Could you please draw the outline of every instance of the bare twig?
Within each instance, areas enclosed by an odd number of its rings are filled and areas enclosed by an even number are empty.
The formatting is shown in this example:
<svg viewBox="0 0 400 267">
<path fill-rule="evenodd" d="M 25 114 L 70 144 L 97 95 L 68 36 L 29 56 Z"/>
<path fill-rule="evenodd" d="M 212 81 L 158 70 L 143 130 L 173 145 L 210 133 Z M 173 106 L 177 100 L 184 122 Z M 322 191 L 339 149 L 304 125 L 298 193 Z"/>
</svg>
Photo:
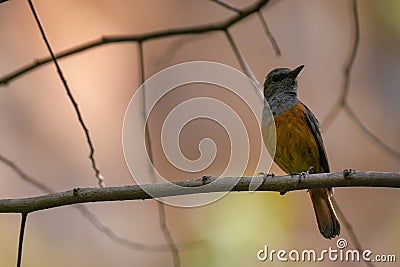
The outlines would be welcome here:
<svg viewBox="0 0 400 267">
<path fill-rule="evenodd" d="M 263 191 L 286 192 L 314 188 L 337 187 L 385 187 L 400 188 L 400 172 L 371 172 L 353 171 L 350 176 L 342 172 L 310 174 L 298 184 L 299 177 L 295 175 L 279 176 L 272 177 L 265 179 L 259 176 L 251 177 L 238 177 L 208 178 L 206 183 L 201 179 L 188 180 L 171 183 L 163 183 L 117 187 L 89 188 L 77 188 L 68 191 L 28 198 L 12 199 L 4 199 L 0 200 L 0 213 L 28 213 L 58 207 L 82 203 L 111 201 L 134 200 L 140 200 L 203 193 L 235 191 L 248 191 L 252 180 L 255 179 L 260 186 L 256 191 Z M 238 181 L 232 188 L 232 181 Z M 151 190 L 152 197 L 146 192 Z"/>
<path fill-rule="evenodd" d="M 362 131 L 364 133 L 376 144 L 386 152 L 394 157 L 398 159 L 400 159 L 400 152 L 397 151 L 388 145 L 370 130 L 367 127 L 356 114 L 348 103 L 344 105 L 344 110 L 355 123 Z"/>
<path fill-rule="evenodd" d="M 165 49 L 159 57 L 152 62 L 151 63 L 152 65 L 159 66 L 163 66 L 172 59 L 174 58 L 174 57 L 182 48 L 183 47 L 191 42 L 195 41 L 199 41 L 199 36 L 187 36 L 187 38 L 175 38 L 171 43 L 167 44 Z"/>
<path fill-rule="evenodd" d="M 51 189 L 51 188 L 35 179 L 29 175 L 22 169 L 16 164 L 12 161 L 4 156 L 0 154 L 0 161 L 4 163 L 4 164 L 8 166 L 19 175 L 20 178 L 36 187 L 44 192 L 51 194 L 51 193 L 55 193 L 55 191 Z"/>
<path fill-rule="evenodd" d="M 77 103 L 69 87 L 55 56 L 42 26 L 39 18 L 32 2 L 32 0 L 27 0 L 43 39 L 54 63 L 57 70 L 59 76 L 64 86 L 66 92 L 73 106 L 78 118 L 80 124 L 85 134 L 87 142 L 89 146 L 90 152 L 89 157 L 94 171 L 100 187 L 104 186 L 104 178 L 100 172 L 96 164 L 94 157 L 94 147 L 91 138 L 89 134 L 89 130 L 86 125 L 84 121 L 80 111 Z"/>
<path fill-rule="evenodd" d="M 340 102 L 343 106 L 346 102 L 349 90 L 351 71 L 354 64 L 354 63 L 358 49 L 360 37 L 360 31 L 359 20 L 357 4 L 357 0 L 353 0 L 353 4 L 352 8 L 354 21 L 355 33 L 353 47 L 347 64 L 346 65 L 344 73 L 344 83 L 341 97 L 340 98 Z"/>
<path fill-rule="evenodd" d="M 268 0 L 261 0 L 243 10 L 243 12 L 218 23 L 214 23 L 203 25 L 189 27 L 170 29 L 149 33 L 134 35 L 120 35 L 104 36 L 96 40 L 90 41 L 66 50 L 56 54 L 54 58 L 59 59 L 75 54 L 100 46 L 113 43 L 134 42 L 143 42 L 156 39 L 181 35 L 206 33 L 216 31 L 223 31 L 233 25 L 260 10 L 270 1 Z M 51 56 L 45 58 L 39 59 L 32 63 L 22 67 L 0 78 L 0 85 L 4 85 L 21 76 L 43 65 L 50 63 L 52 60 Z"/>
<path fill-rule="evenodd" d="M 212 2 L 216 3 L 225 8 L 232 11 L 237 13 L 240 14 L 243 12 L 239 9 L 226 2 L 222 0 L 209 0 Z"/>
<path fill-rule="evenodd" d="M 248 64 L 245 59 L 240 52 L 240 51 L 230 33 L 227 29 L 225 32 L 227 40 L 229 41 L 230 46 L 231 46 L 238 61 L 241 67 L 248 77 L 253 81 L 254 85 L 254 89 L 261 99 L 264 99 L 263 93 L 262 93 L 260 85 L 257 79 Z"/>
<path fill-rule="evenodd" d="M 349 221 L 346 217 L 342 211 L 340 207 L 334 198 L 331 198 L 332 203 L 339 218 L 343 225 L 346 229 L 350 237 L 350 238 L 354 244 L 355 248 L 360 252 L 363 250 L 361 244 L 358 239 L 357 235 L 356 235 L 354 230 L 352 226 Z M 367 266 L 372 267 L 374 267 L 374 264 L 372 262 L 368 261 L 366 261 L 363 257 L 363 260 Z"/>
<path fill-rule="evenodd" d="M 76 207 L 86 219 L 88 219 L 100 232 L 104 234 L 114 242 L 125 247 L 135 250 L 145 252 L 165 252 L 170 251 L 170 245 L 150 244 L 145 244 L 137 242 L 132 241 L 124 237 L 117 234 L 117 233 L 107 226 L 84 205 L 78 205 L 74 207 Z M 197 245 L 204 242 L 206 240 L 198 240 L 192 241 L 177 244 L 177 248 L 181 249 L 185 249 L 192 246 Z"/>
<path fill-rule="evenodd" d="M 397 159 L 400 159 L 400 152 L 395 150 L 387 144 L 380 138 L 369 129 L 367 127 L 356 114 L 351 107 L 347 100 L 350 87 L 350 83 L 351 71 L 355 61 L 357 53 L 360 40 L 360 28 L 358 11 L 357 4 L 357 0 L 353 0 L 352 5 L 352 10 L 354 21 L 355 33 L 353 45 L 350 57 L 345 67 L 344 74 L 344 81 L 343 86 L 341 91 L 341 95 L 338 102 L 334 105 L 321 125 L 322 130 L 326 130 L 334 120 L 343 108 L 346 113 L 355 123 L 377 146 L 381 148 L 386 152 Z"/>
<path fill-rule="evenodd" d="M 270 30 L 266 21 L 261 11 L 258 11 L 257 13 L 264 30 L 265 33 L 269 39 L 271 43 L 276 55 L 279 56 L 281 56 L 281 51 L 277 42 Z"/>
<path fill-rule="evenodd" d="M 24 237 L 26 222 L 28 214 L 26 213 L 22 213 L 21 216 L 20 228 L 19 239 L 18 248 L 17 263 L 17 267 L 19 267 L 21 266 L 22 258 L 22 254 Z"/>
<path fill-rule="evenodd" d="M 358 9 L 357 4 L 357 0 L 352 0 L 352 11 L 354 22 L 354 37 L 352 49 L 350 56 L 344 70 L 344 79 L 343 86 L 341 91 L 341 95 L 338 102 L 334 105 L 321 125 L 322 130 L 326 130 L 334 120 L 343 108 L 346 113 L 356 124 L 376 145 L 384 150 L 384 151 L 398 159 L 400 159 L 400 153 L 392 148 L 388 145 L 375 134 L 367 128 L 365 124 L 361 121 L 353 110 L 348 102 L 348 96 L 350 88 L 350 83 L 351 71 L 355 61 L 360 41 L 360 29 Z"/>
<path fill-rule="evenodd" d="M 169 247 L 169 249 L 173 257 L 173 259 L 174 267 L 178 267 L 181 265 L 180 262 L 179 250 L 177 248 L 175 241 L 174 241 L 167 225 L 166 215 L 165 211 L 165 207 L 163 202 L 157 201 L 158 210 L 159 218 L 159 224 L 163 234 Z"/>
<path fill-rule="evenodd" d="M 341 95 L 337 104 L 334 105 L 324 121 L 321 123 L 321 127 L 326 130 L 334 120 L 338 114 L 340 109 L 346 104 L 348 95 L 350 88 L 350 83 L 351 71 L 355 61 L 359 45 L 360 39 L 360 31 L 359 18 L 357 4 L 357 0 L 352 0 L 352 11 L 354 22 L 354 37 L 352 50 L 348 61 L 345 66 L 344 73 L 344 79 L 343 86 L 341 90 Z"/>
<path fill-rule="evenodd" d="M 157 201 L 158 212 L 159 216 L 159 225 L 162 232 L 170 250 L 173 258 L 174 267 L 180 267 L 180 261 L 179 252 L 175 243 L 172 237 L 166 222 L 166 217 L 164 203 L 160 201 Z M 146 91 L 144 87 L 143 88 L 142 98 L 143 104 L 143 118 L 145 125 L 145 141 L 146 143 L 148 156 L 151 162 L 154 163 L 154 160 L 152 150 L 152 145 L 149 126 L 147 119 Z M 142 86 L 144 86 L 145 78 L 144 56 L 143 51 L 143 43 L 138 41 L 139 58 L 141 74 L 141 78 Z M 156 182 L 154 170 L 152 166 L 148 166 L 151 174 L 151 181 Z"/>
<path fill-rule="evenodd" d="M 170 250 L 169 246 L 156 244 L 154 245 L 140 243 L 129 240 L 117 234 L 117 233 L 107 226 L 94 214 L 84 205 L 77 205 L 73 207 L 79 210 L 83 217 L 93 224 L 95 228 L 105 235 L 111 240 L 116 243 L 124 246 L 128 248 L 140 251 L 147 252 L 164 252 Z M 17 165 L 13 162 L 0 154 L 0 161 L 9 167 L 18 174 L 20 178 L 37 188 L 48 194 L 53 194 L 57 192 L 36 179 L 29 175 Z M 182 249 L 201 243 L 203 240 L 187 242 L 177 245 Z"/>
<path fill-rule="evenodd" d="M 338 102 L 334 104 L 334 105 L 328 113 L 328 114 L 325 118 L 321 123 L 321 131 L 323 132 L 327 130 L 338 115 L 344 105 L 340 105 L 342 104 Z"/>
</svg>

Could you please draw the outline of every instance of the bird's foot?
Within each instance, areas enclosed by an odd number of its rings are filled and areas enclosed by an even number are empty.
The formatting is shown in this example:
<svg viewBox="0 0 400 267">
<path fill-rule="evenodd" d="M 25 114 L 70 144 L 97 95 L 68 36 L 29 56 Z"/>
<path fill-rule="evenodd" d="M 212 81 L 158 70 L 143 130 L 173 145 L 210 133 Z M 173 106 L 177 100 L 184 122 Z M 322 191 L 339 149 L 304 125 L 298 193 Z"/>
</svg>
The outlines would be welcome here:
<svg viewBox="0 0 400 267">
<path fill-rule="evenodd" d="M 307 171 L 303 172 L 298 172 L 290 174 L 292 177 L 296 175 L 297 177 L 298 175 L 297 184 L 299 186 L 302 180 L 302 179 L 306 179 L 306 176 L 310 174 L 313 170 L 314 172 L 314 168 L 312 165 Z"/>
<path fill-rule="evenodd" d="M 269 177 L 273 177 L 276 175 L 273 173 L 268 173 L 260 172 L 259 171 L 258 176 Z"/>
<path fill-rule="evenodd" d="M 263 176 L 263 183 L 265 182 L 268 177 L 273 177 L 276 175 L 272 173 L 267 173 L 261 172 L 257 174 L 259 175 L 257 176 Z"/>
</svg>

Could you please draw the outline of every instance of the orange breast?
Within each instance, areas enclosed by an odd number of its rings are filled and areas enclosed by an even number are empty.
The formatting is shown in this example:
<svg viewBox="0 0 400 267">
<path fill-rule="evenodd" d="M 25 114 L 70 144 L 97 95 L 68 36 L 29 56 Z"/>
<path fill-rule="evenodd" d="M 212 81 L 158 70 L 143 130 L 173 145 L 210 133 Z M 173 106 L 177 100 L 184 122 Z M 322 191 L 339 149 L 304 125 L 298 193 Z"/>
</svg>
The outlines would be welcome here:
<svg viewBox="0 0 400 267">
<path fill-rule="evenodd" d="M 321 172 L 322 170 L 319 157 L 318 147 L 313 135 L 305 119 L 305 108 L 301 103 L 297 103 L 294 107 L 274 117 L 276 129 L 276 135 L 277 139 L 276 150 L 274 160 L 281 169 L 287 173 L 291 173 L 307 171 L 312 166 L 316 172 Z"/>
</svg>

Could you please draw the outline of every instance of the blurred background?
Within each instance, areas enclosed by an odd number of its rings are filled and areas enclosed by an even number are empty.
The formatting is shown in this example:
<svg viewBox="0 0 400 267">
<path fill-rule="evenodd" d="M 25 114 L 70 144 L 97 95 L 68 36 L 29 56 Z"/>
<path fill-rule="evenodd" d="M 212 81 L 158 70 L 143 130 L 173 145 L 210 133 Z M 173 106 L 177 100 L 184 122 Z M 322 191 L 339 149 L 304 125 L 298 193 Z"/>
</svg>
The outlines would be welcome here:
<svg viewBox="0 0 400 267">
<path fill-rule="evenodd" d="M 279 266 L 287 263 L 257 261 L 256 253 L 266 245 L 271 249 L 313 249 L 320 251 L 329 247 L 336 248 L 336 240 L 325 240 L 318 232 L 310 200 L 305 190 L 280 196 L 277 192 L 231 193 L 214 203 L 198 208 L 179 208 L 166 206 L 167 224 L 176 243 L 202 241 L 180 249 L 182 266 Z M 339 99 L 343 80 L 343 71 L 351 50 L 354 32 L 350 0 L 325 1 L 311 0 L 272 0 L 261 10 L 282 51 L 282 57 L 276 56 L 256 14 L 231 27 L 230 32 L 260 83 L 272 68 L 306 65 L 299 78 L 299 96 L 322 122 Z M 0 153 L 17 164 L 30 175 L 57 191 L 69 190 L 74 187 L 93 187 L 98 185 L 88 159 L 89 150 L 82 130 L 53 65 L 48 63 L 0 88 Z M 141 83 L 137 43 L 118 43 L 101 46 L 60 60 L 60 64 L 88 127 L 96 150 L 95 157 L 108 186 L 135 184 L 125 164 L 122 148 L 122 128 L 125 111 L 131 98 Z M 157 1 L 61 0 L 55 1 L 35 0 L 35 5 L 53 49 L 58 52 L 108 34 L 139 34 L 171 28 L 198 25 L 220 21 L 236 14 L 210 1 L 191 1 L 179 0 Z M 348 102 L 366 126 L 394 150 L 399 151 L 400 109 L 398 103 L 400 96 L 400 2 L 395 0 L 359 0 L 361 41 L 352 72 Z M 73 207 L 63 207 L 30 214 L 25 238 L 23 264 L 32 266 L 174 266 L 170 252 L 137 251 L 115 243 L 98 230 Z M 400 195 L 398 190 L 377 188 L 337 188 L 335 198 L 350 221 L 363 246 L 378 254 L 400 254 Z M 380 171 L 399 171 L 399 159 L 377 146 L 342 110 L 329 128 L 322 129 L 325 144 L 332 171 L 340 171 L 346 168 Z M 145 76 L 149 77 L 164 68 L 187 61 L 204 60 L 219 62 L 240 69 L 237 59 L 223 33 L 213 33 L 165 38 L 144 43 Z M 0 77 L 48 54 L 26 0 L 11 0 L 0 5 Z M 102 221 L 122 237 L 144 244 L 167 244 L 159 226 L 159 216 L 156 202 L 152 200 L 89 204 L 85 205 Z M 160 146 L 154 145 L 155 164 L 171 181 L 220 174 L 229 159 L 227 134 L 215 123 L 200 120 L 181 131 L 180 142 L 184 155 L 190 159 L 199 157 L 198 143 L 204 137 L 214 138 L 218 151 L 214 164 L 202 172 L 189 174 L 173 171 L 164 160 Z M 15 266 L 20 215 L 0 214 L 0 266 Z M 0 199 L 36 196 L 44 193 L 23 180 L 9 167 L 0 162 Z M 235 99 L 216 86 L 188 85 L 168 95 L 159 108 L 167 111 L 184 99 L 200 96 L 215 97 L 234 106 Z M 156 115 L 150 129 L 154 144 L 160 142 L 157 127 L 165 115 Z M 253 117 L 247 124 L 251 142 L 259 142 L 259 131 Z M 291 263 L 300 266 L 339 266 L 336 262 L 313 263 Z M 254 1 L 231 0 L 230 4 L 244 9 Z M 246 174 L 253 175 L 256 157 L 250 158 Z M 350 248 L 355 248 L 344 228 L 340 236 L 348 240 Z M 270 171 L 278 175 L 284 173 L 274 165 Z M 247 109 L 237 104 L 237 112 L 241 114 Z M 364 263 L 345 263 L 349 266 L 364 266 Z M 395 263 L 383 263 L 376 266 L 395 266 Z"/>
</svg>

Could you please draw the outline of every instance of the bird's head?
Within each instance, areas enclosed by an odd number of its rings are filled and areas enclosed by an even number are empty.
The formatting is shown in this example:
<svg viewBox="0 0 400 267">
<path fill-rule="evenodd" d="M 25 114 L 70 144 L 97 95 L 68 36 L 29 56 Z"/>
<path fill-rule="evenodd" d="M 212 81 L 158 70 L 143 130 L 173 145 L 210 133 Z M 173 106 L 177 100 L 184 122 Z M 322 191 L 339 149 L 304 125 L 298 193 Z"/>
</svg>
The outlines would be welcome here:
<svg viewBox="0 0 400 267">
<path fill-rule="evenodd" d="M 276 95 L 281 94 L 287 94 L 292 95 L 296 97 L 297 95 L 297 77 L 301 70 L 303 69 L 304 65 L 302 65 L 292 70 L 287 68 L 277 68 L 273 70 L 268 74 L 264 83 L 264 96 L 267 100 Z"/>
</svg>

